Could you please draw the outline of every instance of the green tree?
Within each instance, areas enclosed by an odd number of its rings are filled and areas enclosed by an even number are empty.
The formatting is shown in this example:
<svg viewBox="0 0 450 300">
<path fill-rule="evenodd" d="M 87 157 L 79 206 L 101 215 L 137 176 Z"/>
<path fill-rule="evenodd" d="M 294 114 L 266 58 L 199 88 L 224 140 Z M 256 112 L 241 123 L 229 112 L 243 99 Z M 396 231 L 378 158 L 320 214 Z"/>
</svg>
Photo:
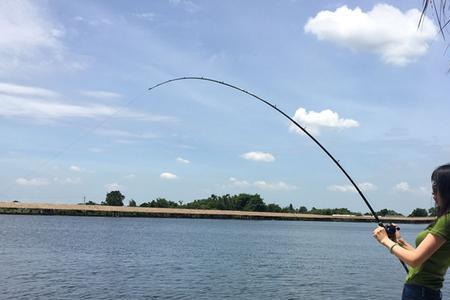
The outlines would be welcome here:
<svg viewBox="0 0 450 300">
<path fill-rule="evenodd" d="M 240 194 L 239 196 L 243 195 L 242 196 L 246 201 L 245 200 L 245 205 L 243 208 L 244 211 L 265 211 L 267 207 L 263 200 L 259 194 L 252 195 Z"/>
<path fill-rule="evenodd" d="M 132 199 L 129 201 L 129 205 L 127 206 L 132 207 L 136 207 L 136 203 L 134 199 Z"/>
<path fill-rule="evenodd" d="M 386 209 L 387 208 L 383 209 L 377 212 L 377 215 L 382 216 L 401 216 L 402 214 L 395 212 L 397 211 Z"/>
<path fill-rule="evenodd" d="M 279 205 L 274 203 L 271 203 L 267 205 L 267 211 L 270 212 L 281 212 L 282 210 L 282 209 Z"/>
<path fill-rule="evenodd" d="M 199 199 L 189 203 L 183 205 L 184 208 L 195 209 L 211 209 L 247 211 L 267 211 L 267 206 L 259 194 L 252 195 L 243 193 L 240 194 L 231 196 L 228 194 L 222 196 L 212 195 L 206 199 Z M 275 207 L 271 207 L 275 210 L 278 209 Z"/>
<path fill-rule="evenodd" d="M 105 202 L 102 202 L 103 205 L 118 206 L 124 206 L 123 201 L 125 198 L 125 196 L 119 191 L 111 191 L 106 196 L 106 198 Z"/>
<path fill-rule="evenodd" d="M 428 215 L 428 213 L 426 209 L 421 208 L 417 208 L 412 211 L 412 213 L 408 216 L 411 217 L 427 217 Z"/>
<path fill-rule="evenodd" d="M 284 208 L 283 207 L 283 212 L 294 213 L 295 211 L 295 209 L 294 209 L 292 204 L 290 204 L 290 205 Z"/>
<path fill-rule="evenodd" d="M 308 213 L 308 209 L 304 206 L 300 206 L 300 208 L 298 210 L 299 213 L 304 213 L 302 214 L 307 213 Z"/>
<path fill-rule="evenodd" d="M 170 201 L 164 198 L 155 198 L 157 199 L 150 201 L 152 202 L 143 203 L 139 206 L 143 207 L 147 207 L 164 208 L 177 208 L 179 204 L 173 201 Z"/>
<path fill-rule="evenodd" d="M 388 213 L 388 209 L 383 209 L 379 211 L 376 213 L 380 216 L 386 216 Z"/>
<path fill-rule="evenodd" d="M 434 207 L 430 207 L 432 208 L 428 209 L 428 212 L 429 216 L 433 216 L 432 217 L 436 216 L 436 208 Z"/>
<path fill-rule="evenodd" d="M 312 214 L 327 215 L 339 214 L 342 215 L 361 215 L 361 213 L 357 212 L 353 212 L 349 210 L 346 208 L 336 208 L 332 209 L 328 208 L 322 209 L 318 209 L 314 207 L 308 212 Z"/>
</svg>

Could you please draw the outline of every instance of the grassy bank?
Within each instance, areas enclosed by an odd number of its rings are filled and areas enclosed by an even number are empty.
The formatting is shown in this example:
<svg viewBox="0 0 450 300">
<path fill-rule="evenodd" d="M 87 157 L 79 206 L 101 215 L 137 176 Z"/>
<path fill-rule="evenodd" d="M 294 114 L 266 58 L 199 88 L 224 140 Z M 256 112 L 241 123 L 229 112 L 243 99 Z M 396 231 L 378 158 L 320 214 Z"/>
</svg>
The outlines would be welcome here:
<svg viewBox="0 0 450 300">
<path fill-rule="evenodd" d="M 0 202 L 0 214 L 40 215 L 59 215 L 82 216 L 126 217 L 154 217 L 177 218 L 203 218 L 226 219 L 276 220 L 292 220 L 315 221 L 332 221 L 355 222 L 374 222 L 373 217 L 369 216 L 335 215 L 323 215 L 288 213 L 256 212 L 238 211 L 216 210 L 183 209 L 169 208 L 120 207 L 116 206 L 90 205 L 49 204 L 33 203 Z M 430 223 L 434 218 L 427 217 L 423 218 L 403 217 L 379 217 L 383 222 L 408 223 Z"/>
</svg>

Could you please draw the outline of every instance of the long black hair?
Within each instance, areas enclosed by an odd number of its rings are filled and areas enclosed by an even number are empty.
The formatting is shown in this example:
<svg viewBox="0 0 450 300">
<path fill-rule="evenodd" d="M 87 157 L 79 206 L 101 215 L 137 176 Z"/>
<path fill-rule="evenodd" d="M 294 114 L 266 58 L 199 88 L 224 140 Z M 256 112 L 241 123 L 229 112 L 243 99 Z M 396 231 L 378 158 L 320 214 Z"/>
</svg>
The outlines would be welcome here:
<svg viewBox="0 0 450 300">
<path fill-rule="evenodd" d="M 440 197 L 441 201 L 440 206 L 437 206 L 436 213 L 437 217 L 441 217 L 442 215 L 447 214 L 450 210 L 450 164 L 446 164 L 441 166 L 440 166 L 434 170 L 431 176 L 432 183 L 433 187 L 433 193 L 438 193 Z"/>
</svg>

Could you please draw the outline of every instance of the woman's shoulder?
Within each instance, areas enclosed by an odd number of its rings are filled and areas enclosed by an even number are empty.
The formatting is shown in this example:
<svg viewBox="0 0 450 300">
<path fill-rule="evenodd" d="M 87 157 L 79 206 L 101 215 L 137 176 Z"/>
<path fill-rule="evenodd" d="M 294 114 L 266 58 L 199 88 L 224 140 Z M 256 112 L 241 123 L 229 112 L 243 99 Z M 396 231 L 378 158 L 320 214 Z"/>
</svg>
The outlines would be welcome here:
<svg viewBox="0 0 450 300">
<path fill-rule="evenodd" d="M 446 240 L 450 240 L 450 212 L 447 213 L 437 218 L 432 226 L 429 228 L 429 232 L 433 234 L 438 235 L 446 239 Z"/>
<path fill-rule="evenodd" d="M 434 226 L 432 227 L 441 226 L 450 226 L 450 212 L 447 212 L 441 216 L 437 217 L 434 223 Z"/>
<path fill-rule="evenodd" d="M 450 223 L 450 211 L 446 213 L 436 219 L 436 221 L 439 221 L 445 223 Z"/>
</svg>

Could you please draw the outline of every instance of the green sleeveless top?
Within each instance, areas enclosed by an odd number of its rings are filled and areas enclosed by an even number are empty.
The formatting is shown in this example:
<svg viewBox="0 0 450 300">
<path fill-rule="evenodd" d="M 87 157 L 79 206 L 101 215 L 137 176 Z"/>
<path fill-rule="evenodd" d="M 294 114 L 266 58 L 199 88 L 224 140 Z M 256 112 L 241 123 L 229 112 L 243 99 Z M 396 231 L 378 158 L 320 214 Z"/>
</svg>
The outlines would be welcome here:
<svg viewBox="0 0 450 300">
<path fill-rule="evenodd" d="M 444 238 L 446 241 L 430 258 L 421 265 L 417 267 L 410 267 L 406 279 L 406 283 L 417 284 L 430 288 L 434 290 L 438 290 L 442 288 L 445 274 L 450 264 L 450 214 L 446 214 L 446 215 L 439 217 L 433 226 L 419 233 L 416 238 L 416 247 L 423 241 L 428 233 Z"/>
</svg>

